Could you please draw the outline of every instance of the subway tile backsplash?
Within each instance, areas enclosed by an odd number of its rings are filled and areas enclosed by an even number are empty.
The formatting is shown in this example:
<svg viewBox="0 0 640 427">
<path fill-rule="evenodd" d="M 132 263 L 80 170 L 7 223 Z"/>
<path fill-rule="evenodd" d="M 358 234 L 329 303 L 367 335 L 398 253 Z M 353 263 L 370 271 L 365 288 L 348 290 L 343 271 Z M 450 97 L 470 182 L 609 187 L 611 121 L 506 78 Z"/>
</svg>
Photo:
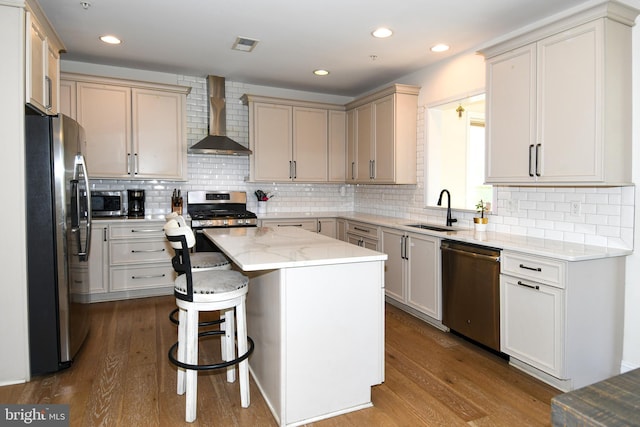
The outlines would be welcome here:
<svg viewBox="0 0 640 427">
<path fill-rule="evenodd" d="M 245 156 L 188 155 L 188 182 L 107 180 L 91 180 L 94 189 L 119 189 L 138 188 L 145 189 L 147 213 L 159 215 L 170 211 L 169 201 L 173 188 L 180 188 L 184 194 L 191 190 L 226 190 L 247 191 L 248 209 L 257 210 L 257 202 L 253 194 L 256 188 L 275 195 L 267 204 L 269 212 L 357 212 L 444 224 L 446 211 L 440 208 L 424 208 L 424 108 L 418 110 L 418 183 L 414 185 L 349 185 L 345 184 L 249 183 L 249 158 Z M 633 248 L 634 206 L 634 186 L 601 188 L 497 187 L 497 205 L 490 216 L 488 230 L 592 245 L 625 248 Z M 208 132 L 206 81 L 202 77 L 179 76 L 178 84 L 193 87 L 187 98 L 187 136 L 189 147 L 203 138 Z M 227 135 L 243 145 L 248 145 L 248 108 L 240 103 L 240 97 L 247 91 L 244 84 L 226 80 Z M 458 219 L 456 226 L 472 228 L 474 212 L 454 210 L 452 215 Z"/>
</svg>

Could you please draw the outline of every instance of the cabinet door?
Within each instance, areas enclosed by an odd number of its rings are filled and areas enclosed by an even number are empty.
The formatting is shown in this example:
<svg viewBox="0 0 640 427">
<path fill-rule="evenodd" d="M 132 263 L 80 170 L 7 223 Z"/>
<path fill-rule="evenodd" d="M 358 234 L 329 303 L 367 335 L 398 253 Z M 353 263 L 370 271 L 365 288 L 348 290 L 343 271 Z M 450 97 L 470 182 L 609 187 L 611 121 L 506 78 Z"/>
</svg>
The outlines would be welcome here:
<svg viewBox="0 0 640 427">
<path fill-rule="evenodd" d="M 76 83 L 72 81 L 65 80 L 61 80 L 59 86 L 59 113 L 64 114 L 74 119 L 77 117 L 76 112 Z"/>
<path fill-rule="evenodd" d="M 487 100 L 486 181 L 498 183 L 503 182 L 533 182 L 536 135 L 536 54 L 535 45 L 529 45 L 493 58 L 487 62 Z"/>
<path fill-rule="evenodd" d="M 603 125 L 601 110 L 598 106 L 603 105 L 602 94 L 602 64 L 604 60 L 603 48 L 599 35 L 602 31 L 602 21 L 598 20 L 545 39 L 538 43 L 538 132 L 540 181 L 563 181 L 572 182 L 602 180 L 602 140 L 599 136 Z"/>
<path fill-rule="evenodd" d="M 346 115 L 345 111 L 335 111 L 331 110 L 328 112 L 329 118 L 328 153 L 328 182 L 345 182 L 347 178 L 346 157 L 347 150 L 346 143 L 347 134 Z"/>
<path fill-rule="evenodd" d="M 128 178 L 133 162 L 131 150 L 131 92 L 128 87 L 84 82 L 78 82 L 76 87 L 77 93 L 77 120 L 85 128 L 87 143 L 87 159 L 89 171 L 91 178 Z"/>
<path fill-rule="evenodd" d="M 30 12 L 26 12 L 27 45 L 26 46 L 26 58 L 27 62 L 26 67 L 26 98 L 28 102 L 44 112 L 46 111 L 45 86 L 45 74 L 47 57 L 46 54 L 47 50 L 46 35 L 35 18 Z"/>
<path fill-rule="evenodd" d="M 385 280 L 385 291 L 386 295 L 402 303 L 406 303 L 405 276 L 405 261 L 403 257 L 405 249 L 405 234 L 399 231 L 390 229 L 382 229 L 382 251 L 388 255 L 388 259 L 385 262 L 384 278 Z"/>
<path fill-rule="evenodd" d="M 395 109 L 394 94 L 373 102 L 374 114 L 374 154 L 372 157 L 372 174 L 376 182 L 385 183 L 393 183 L 395 179 Z M 406 167 L 414 167 L 408 165 Z"/>
<path fill-rule="evenodd" d="M 437 320 L 441 320 L 441 289 L 440 266 L 440 239 L 435 237 L 413 234 L 409 234 L 406 253 L 408 267 L 407 284 L 407 304 Z"/>
<path fill-rule="evenodd" d="M 336 238 L 342 241 L 346 241 L 346 220 L 342 219 L 338 219 L 337 222 L 337 233 Z"/>
<path fill-rule="evenodd" d="M 292 107 L 288 106 L 262 103 L 255 102 L 253 106 L 254 110 L 253 127 L 253 138 L 254 180 L 259 181 L 287 181 L 292 179 Z"/>
<path fill-rule="evenodd" d="M 328 169 L 328 121 L 327 110 L 311 108 L 297 107 L 293 107 L 293 148 L 292 159 L 294 163 L 292 180 L 307 182 L 326 182 Z"/>
<path fill-rule="evenodd" d="M 46 105 L 48 108 L 48 113 L 54 115 L 58 113 L 59 109 L 59 61 L 59 49 L 49 42 L 47 42 L 47 60 L 45 86 L 45 95 Z"/>
<path fill-rule="evenodd" d="M 355 172 L 357 182 L 370 182 L 372 177 L 372 172 L 373 150 L 372 152 L 374 134 L 373 123 L 373 108 L 372 104 L 366 104 L 356 109 L 356 115 L 355 119 L 356 125 L 356 146 L 357 164 Z"/>
<path fill-rule="evenodd" d="M 337 238 L 337 222 L 335 218 L 321 218 L 317 220 L 318 224 L 318 233 L 333 238 Z"/>
<path fill-rule="evenodd" d="M 346 112 L 346 122 L 347 132 L 346 141 L 347 145 L 346 164 L 346 181 L 355 182 L 357 178 L 357 144 L 356 113 L 355 109 Z"/>
<path fill-rule="evenodd" d="M 565 378 L 566 376 L 562 361 L 564 337 L 564 315 L 563 308 L 564 290 L 539 284 L 535 282 L 520 280 L 511 276 L 501 275 L 501 315 L 500 319 L 501 327 L 501 351 L 507 354 L 544 371 L 558 378 Z"/>
<path fill-rule="evenodd" d="M 184 179 L 186 166 L 184 164 L 186 149 L 183 130 L 184 126 L 185 97 L 181 94 L 169 92 L 132 88 L 133 135 L 132 172 L 135 177 L 144 178 Z"/>
<path fill-rule="evenodd" d="M 106 225 L 100 226 L 94 221 L 92 228 L 89 262 L 89 281 L 90 293 L 104 293 L 108 292 L 108 277 L 109 265 L 107 245 L 108 228 Z"/>
</svg>

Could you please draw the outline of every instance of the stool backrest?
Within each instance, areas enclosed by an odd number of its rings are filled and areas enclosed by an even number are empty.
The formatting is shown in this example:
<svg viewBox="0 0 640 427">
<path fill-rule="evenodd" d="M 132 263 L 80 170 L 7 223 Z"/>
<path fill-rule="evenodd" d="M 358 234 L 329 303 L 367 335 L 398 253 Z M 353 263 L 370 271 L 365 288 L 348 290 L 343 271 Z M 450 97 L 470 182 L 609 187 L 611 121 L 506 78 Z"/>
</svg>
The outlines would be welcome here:
<svg viewBox="0 0 640 427">
<path fill-rule="evenodd" d="M 175 271 L 180 275 L 184 274 L 187 286 L 187 294 L 174 290 L 174 295 L 178 298 L 187 301 L 193 302 L 193 287 L 192 270 L 189 252 L 190 248 L 195 244 L 195 238 L 192 231 L 189 226 L 176 227 L 168 223 L 176 220 L 171 220 L 165 225 L 164 229 L 166 237 L 175 251 L 175 255 L 172 259 L 172 264 Z"/>
</svg>

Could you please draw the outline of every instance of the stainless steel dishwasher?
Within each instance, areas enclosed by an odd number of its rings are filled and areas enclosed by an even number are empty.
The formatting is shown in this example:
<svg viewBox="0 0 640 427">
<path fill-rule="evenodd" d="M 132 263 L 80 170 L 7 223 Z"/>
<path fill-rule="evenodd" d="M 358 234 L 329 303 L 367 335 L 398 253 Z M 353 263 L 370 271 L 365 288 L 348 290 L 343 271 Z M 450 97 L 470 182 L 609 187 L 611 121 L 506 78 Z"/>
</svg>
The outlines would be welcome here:
<svg viewBox="0 0 640 427">
<path fill-rule="evenodd" d="M 500 249 L 464 243 L 448 240 L 443 240 L 441 244 L 443 312 L 443 324 L 454 331 L 496 351 L 500 351 L 500 296 L 499 285 L 500 263 Z"/>
</svg>

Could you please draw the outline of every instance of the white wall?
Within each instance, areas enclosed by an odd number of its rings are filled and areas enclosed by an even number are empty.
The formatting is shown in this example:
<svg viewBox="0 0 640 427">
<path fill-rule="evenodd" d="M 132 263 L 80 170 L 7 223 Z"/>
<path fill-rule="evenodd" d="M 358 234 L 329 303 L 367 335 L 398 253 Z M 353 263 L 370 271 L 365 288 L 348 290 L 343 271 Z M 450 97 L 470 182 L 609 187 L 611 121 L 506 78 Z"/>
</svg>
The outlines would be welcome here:
<svg viewBox="0 0 640 427">
<path fill-rule="evenodd" d="M 0 115 L 2 119 L 1 137 L 3 165 L 0 169 L 0 182 L 8 183 L 9 199 L 6 209 L 10 209 L 5 216 L 5 225 L 2 232 L 3 245 L 0 246 L 0 268 L 2 275 L 0 282 L 0 342 L 2 346 L 0 353 L 0 385 L 23 382 L 29 378 L 27 299 L 26 278 L 25 214 L 24 153 L 24 47 L 24 9 L 0 4 L 0 38 L 2 45 L 2 59 L 0 67 Z"/>
<path fill-rule="evenodd" d="M 626 271 L 624 337 L 623 362 L 622 370 L 626 371 L 640 367 L 640 331 L 640 254 L 636 251 L 626 259 Z M 640 59 L 640 18 L 638 18 L 632 32 L 633 36 L 633 57 L 632 61 L 633 67 L 632 75 L 633 83 L 633 125 L 632 136 L 633 156 L 632 167 L 633 181 L 636 185 L 635 190 L 636 200 L 640 201 L 640 189 L 638 185 L 640 181 Z M 634 217 L 636 226 L 634 232 L 635 241 L 640 242 L 640 227 L 637 226 L 640 222 L 640 209 L 635 209 Z"/>
</svg>

